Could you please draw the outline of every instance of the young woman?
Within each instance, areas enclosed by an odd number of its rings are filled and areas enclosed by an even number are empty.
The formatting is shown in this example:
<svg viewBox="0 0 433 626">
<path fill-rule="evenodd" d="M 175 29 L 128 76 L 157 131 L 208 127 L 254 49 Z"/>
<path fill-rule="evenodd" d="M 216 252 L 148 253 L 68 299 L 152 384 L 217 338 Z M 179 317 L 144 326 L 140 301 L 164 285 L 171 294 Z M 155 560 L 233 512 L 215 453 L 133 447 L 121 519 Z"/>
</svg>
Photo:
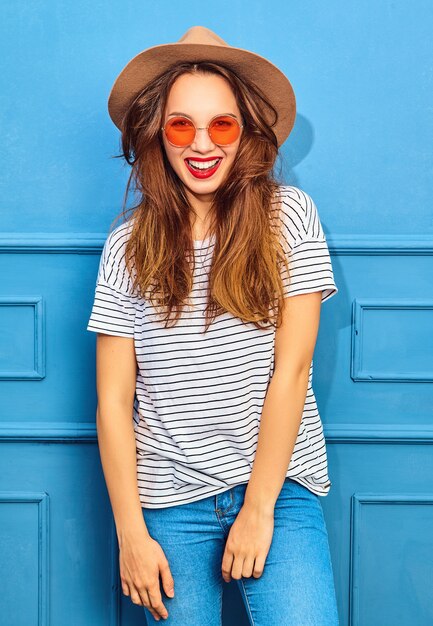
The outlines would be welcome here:
<svg viewBox="0 0 433 626">
<path fill-rule="evenodd" d="M 152 47 L 133 58 L 117 77 L 109 98 L 109 114 L 122 133 L 122 155 L 132 167 L 131 173 L 138 199 L 129 217 L 109 234 L 103 249 L 88 329 L 97 333 L 98 442 L 119 541 L 122 590 L 136 604 L 143 605 L 148 624 L 163 618 L 179 626 L 221 625 L 223 581 L 237 580 L 252 625 L 335 626 L 338 620 L 328 537 L 320 500 L 330 489 L 322 425 L 312 387 L 312 360 L 319 324 L 321 303 L 337 292 L 325 236 L 313 198 L 299 188 L 278 183 L 273 171 L 279 147 L 291 131 L 295 116 L 295 98 L 289 81 L 269 60 L 229 45 L 207 28 L 192 27 L 177 43 Z"/>
</svg>

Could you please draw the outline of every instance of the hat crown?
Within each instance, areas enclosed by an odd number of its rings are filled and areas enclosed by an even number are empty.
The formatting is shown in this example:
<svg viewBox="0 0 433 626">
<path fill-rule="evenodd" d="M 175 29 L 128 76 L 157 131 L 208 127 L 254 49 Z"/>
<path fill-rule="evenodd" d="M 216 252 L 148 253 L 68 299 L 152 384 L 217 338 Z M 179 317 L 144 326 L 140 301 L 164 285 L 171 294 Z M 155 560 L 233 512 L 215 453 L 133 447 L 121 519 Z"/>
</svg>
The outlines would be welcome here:
<svg viewBox="0 0 433 626">
<path fill-rule="evenodd" d="M 209 28 L 201 26 L 193 26 L 187 30 L 184 34 L 178 41 L 178 43 L 187 44 L 199 44 L 212 45 L 223 46 L 228 47 L 228 45 L 224 40 L 211 30 Z"/>
</svg>

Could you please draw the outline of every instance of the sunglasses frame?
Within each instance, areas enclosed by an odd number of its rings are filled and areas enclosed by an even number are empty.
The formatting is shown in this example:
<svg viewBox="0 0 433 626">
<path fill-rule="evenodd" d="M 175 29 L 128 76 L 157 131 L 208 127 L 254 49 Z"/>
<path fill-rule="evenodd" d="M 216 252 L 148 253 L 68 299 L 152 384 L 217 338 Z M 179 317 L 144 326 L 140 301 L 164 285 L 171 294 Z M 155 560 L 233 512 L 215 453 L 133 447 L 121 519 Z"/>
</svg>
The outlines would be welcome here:
<svg viewBox="0 0 433 626">
<path fill-rule="evenodd" d="M 210 135 L 209 128 L 214 120 L 220 117 L 231 117 L 237 123 L 240 130 L 245 126 L 239 123 L 237 119 L 234 115 L 228 114 L 217 114 L 210 120 L 209 124 L 205 127 L 200 128 L 195 126 L 194 122 L 190 118 L 185 115 L 177 115 L 170 118 L 164 125 L 160 130 L 163 131 L 168 142 L 174 147 L 186 147 L 194 142 L 196 138 L 197 130 L 207 130 L 210 138 L 212 142 L 216 145 L 223 146 L 228 146 L 235 142 L 234 141 L 227 144 L 220 144 L 215 142 Z M 174 144 L 170 142 L 165 131 L 165 127 L 170 119 L 182 118 L 186 119 L 192 123 L 195 129 L 195 134 L 193 140 L 189 143 L 181 146 Z"/>
</svg>

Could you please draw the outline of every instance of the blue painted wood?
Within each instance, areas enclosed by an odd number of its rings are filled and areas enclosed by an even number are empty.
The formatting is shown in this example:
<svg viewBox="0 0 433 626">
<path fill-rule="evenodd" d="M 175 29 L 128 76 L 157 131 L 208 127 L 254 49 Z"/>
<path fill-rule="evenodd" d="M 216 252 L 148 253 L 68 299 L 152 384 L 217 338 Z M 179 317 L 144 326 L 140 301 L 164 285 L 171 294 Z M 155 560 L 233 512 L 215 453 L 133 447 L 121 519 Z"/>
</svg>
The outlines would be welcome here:
<svg viewBox="0 0 433 626">
<path fill-rule="evenodd" d="M 37 380 L 45 377 L 45 328 L 44 301 L 42 296 L 0 296 L 0 324 L 4 334 L 3 349 L 0 354 L 0 380 Z"/>
<path fill-rule="evenodd" d="M 296 124 L 279 160 L 287 183 L 300 186 L 315 199 L 328 241 L 339 294 L 323 307 L 314 363 L 314 388 L 324 425 L 332 487 L 329 497 L 321 499 L 329 530 L 341 626 L 429 626 L 433 623 L 432 558 L 433 393 L 432 380 L 433 223 L 432 216 L 433 58 L 431 42 L 433 3 L 429 0 L 345 3 L 340 0 L 302 2 L 223 0 L 216 4 L 189 2 L 187 8 L 167 0 L 105 4 L 41 2 L 14 3 L 8 0 L 0 4 L 2 70 L 0 76 L 2 144 L 1 159 L 0 295 L 0 621 L 7 626 L 134 626 L 143 623 L 142 610 L 124 597 L 119 586 L 117 540 L 97 447 L 95 421 L 95 336 L 86 331 L 99 257 L 110 224 L 119 211 L 129 170 L 117 159 L 119 135 L 108 116 L 106 102 L 113 80 L 127 61 L 145 47 L 177 40 L 193 23 L 208 26 L 236 47 L 253 49 L 278 65 L 292 80 L 298 105 Z M 248 624 L 238 592 L 231 582 L 225 589 L 223 626 Z"/>
<path fill-rule="evenodd" d="M 2 592 L 0 600 L 0 606 L 3 623 L 8 624 L 28 623 L 47 624 L 49 617 L 49 580 L 50 576 L 49 559 L 50 531 L 49 520 L 49 495 L 45 492 L 19 490 L 14 492 L 11 484 L 8 491 L 0 492 L 0 522 L 1 534 L 0 569 L 2 573 Z M 22 592 L 23 588 L 27 589 L 27 601 L 23 603 Z"/>
</svg>

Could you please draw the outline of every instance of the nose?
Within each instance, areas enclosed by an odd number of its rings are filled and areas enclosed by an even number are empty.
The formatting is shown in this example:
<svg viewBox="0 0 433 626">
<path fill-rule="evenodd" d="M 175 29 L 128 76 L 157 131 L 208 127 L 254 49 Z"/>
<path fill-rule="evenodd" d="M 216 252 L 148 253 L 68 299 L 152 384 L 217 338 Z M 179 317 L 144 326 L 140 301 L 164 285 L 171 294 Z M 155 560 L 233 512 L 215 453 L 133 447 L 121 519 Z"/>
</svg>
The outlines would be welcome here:
<svg viewBox="0 0 433 626">
<path fill-rule="evenodd" d="M 206 128 L 196 128 L 196 134 L 193 142 L 190 147 L 197 152 L 204 153 L 208 152 L 212 150 L 216 147 L 211 138 Z"/>
</svg>

